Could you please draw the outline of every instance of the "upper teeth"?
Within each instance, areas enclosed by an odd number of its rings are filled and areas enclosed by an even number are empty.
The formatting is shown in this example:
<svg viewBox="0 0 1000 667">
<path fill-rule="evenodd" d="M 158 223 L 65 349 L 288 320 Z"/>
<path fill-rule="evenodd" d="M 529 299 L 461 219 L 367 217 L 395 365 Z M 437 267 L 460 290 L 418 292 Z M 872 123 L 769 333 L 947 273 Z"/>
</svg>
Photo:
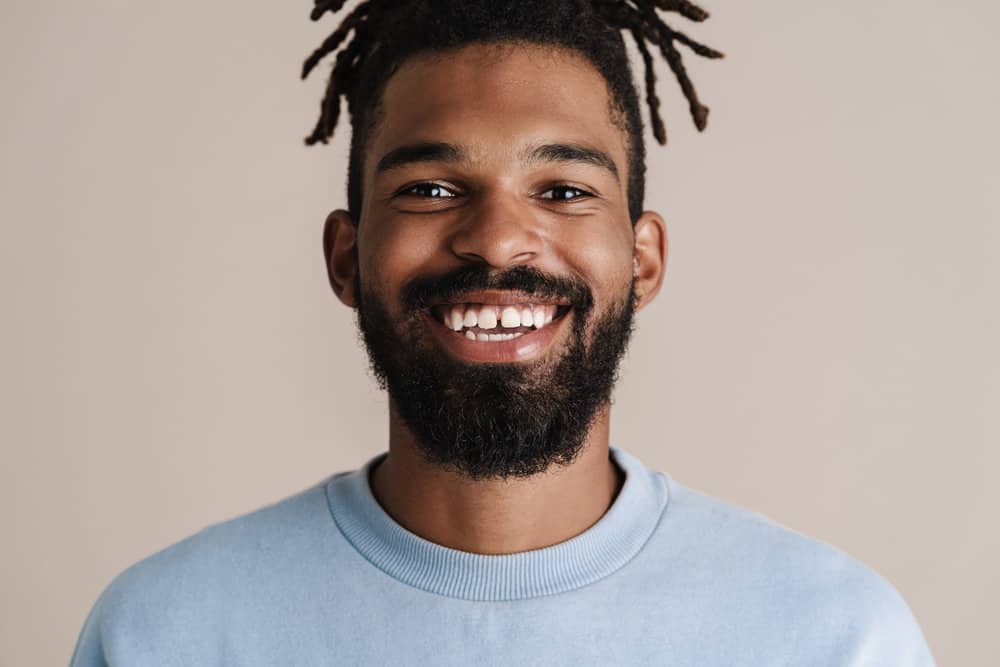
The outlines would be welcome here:
<svg viewBox="0 0 1000 667">
<path fill-rule="evenodd" d="M 542 328 L 553 320 L 557 308 L 556 304 L 529 304 L 507 305 L 477 304 L 452 304 L 442 307 L 441 316 L 444 323 L 455 332 L 475 327 L 486 330 L 497 328 L 498 324 L 502 328 L 508 329 L 522 327 Z"/>
</svg>

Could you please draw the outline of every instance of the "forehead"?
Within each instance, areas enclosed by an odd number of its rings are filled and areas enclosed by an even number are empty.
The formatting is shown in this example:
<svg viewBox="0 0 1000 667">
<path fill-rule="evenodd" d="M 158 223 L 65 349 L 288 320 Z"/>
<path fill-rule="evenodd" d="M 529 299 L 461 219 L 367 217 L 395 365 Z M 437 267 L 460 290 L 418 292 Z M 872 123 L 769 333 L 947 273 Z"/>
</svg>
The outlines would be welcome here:
<svg viewBox="0 0 1000 667">
<path fill-rule="evenodd" d="M 622 174 L 626 168 L 626 135 L 614 109 L 605 79 L 582 55 L 559 47 L 529 44 L 478 44 L 447 52 L 421 54 L 406 61 L 389 80 L 382 97 L 377 128 L 367 144 L 365 173 L 372 174 L 374 159 L 397 146 L 422 141 L 445 141 L 467 147 L 470 153 L 499 157 L 499 153 L 514 155 L 526 146 L 553 140 L 592 146 L 610 153 Z"/>
</svg>

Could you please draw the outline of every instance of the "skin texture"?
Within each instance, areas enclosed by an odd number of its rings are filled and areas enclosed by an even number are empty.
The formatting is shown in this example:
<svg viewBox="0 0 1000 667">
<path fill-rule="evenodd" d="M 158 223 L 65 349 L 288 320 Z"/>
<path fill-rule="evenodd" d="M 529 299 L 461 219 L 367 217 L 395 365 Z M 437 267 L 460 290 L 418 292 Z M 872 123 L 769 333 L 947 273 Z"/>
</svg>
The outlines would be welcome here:
<svg viewBox="0 0 1000 667">
<path fill-rule="evenodd" d="M 526 263 L 552 275 L 580 278 L 592 289 L 596 314 L 622 300 L 634 275 L 637 310 L 649 303 L 661 287 L 667 254 L 666 228 L 660 215 L 647 211 L 632 225 L 627 212 L 626 136 L 611 114 L 607 87 L 598 72 L 581 55 L 537 44 L 471 45 L 445 54 L 422 55 L 407 61 L 389 81 L 382 102 L 383 114 L 366 150 L 364 172 L 364 200 L 360 221 L 341 209 L 329 214 L 324 232 L 324 250 L 331 285 L 342 302 L 354 308 L 357 280 L 376 293 L 391 314 L 402 314 L 399 288 L 415 276 L 439 276 L 471 262 L 502 270 Z M 574 463 L 529 478 L 475 481 L 423 462 L 410 431 L 390 401 L 389 455 L 370 480 L 377 500 L 398 523 L 419 536 L 448 547 L 482 554 L 502 554 L 540 548 L 567 540 L 591 527 L 610 507 L 623 481 L 608 456 L 610 405 L 601 408 Z M 461 155 L 408 163 L 381 172 L 376 167 L 385 155 L 401 147 L 426 142 L 456 145 Z M 525 157 L 536 147 L 548 144 L 569 144 L 608 155 L 617 173 L 588 161 Z M 566 336 L 563 330 L 539 355 L 554 354 Z"/>
</svg>

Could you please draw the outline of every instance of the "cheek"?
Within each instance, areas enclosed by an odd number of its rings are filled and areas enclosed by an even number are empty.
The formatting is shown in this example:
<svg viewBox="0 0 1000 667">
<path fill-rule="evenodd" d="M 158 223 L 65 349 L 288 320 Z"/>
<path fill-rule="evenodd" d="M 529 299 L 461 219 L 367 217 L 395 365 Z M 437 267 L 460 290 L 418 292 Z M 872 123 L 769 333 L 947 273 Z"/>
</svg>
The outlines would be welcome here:
<svg viewBox="0 0 1000 667">
<path fill-rule="evenodd" d="M 389 222 L 363 221 L 358 239 L 359 267 L 361 280 L 367 290 L 374 291 L 382 295 L 387 304 L 393 304 L 403 282 L 415 275 L 421 273 L 435 253 L 437 246 L 433 238 L 419 221 L 393 224 Z"/>
<path fill-rule="evenodd" d="M 566 261 L 578 271 L 594 292 L 595 306 L 598 311 L 604 310 L 610 303 L 619 301 L 630 284 L 633 271 L 633 242 L 631 227 L 609 221 L 596 222 L 575 227 L 570 223 L 562 241 L 566 254 Z"/>
</svg>

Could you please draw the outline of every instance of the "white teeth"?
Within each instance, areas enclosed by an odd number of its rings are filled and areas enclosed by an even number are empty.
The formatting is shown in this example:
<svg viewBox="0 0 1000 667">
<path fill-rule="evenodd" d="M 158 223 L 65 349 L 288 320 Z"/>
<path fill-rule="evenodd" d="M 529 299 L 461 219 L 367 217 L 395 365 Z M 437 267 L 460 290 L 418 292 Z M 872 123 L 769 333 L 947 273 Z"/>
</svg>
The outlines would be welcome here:
<svg viewBox="0 0 1000 667">
<path fill-rule="evenodd" d="M 497 319 L 495 307 L 483 305 L 479 311 L 478 318 L 478 326 L 483 329 L 494 329 L 497 325 Z"/>
<path fill-rule="evenodd" d="M 451 329 L 455 331 L 460 331 L 464 325 L 464 307 L 460 305 L 454 305 L 449 312 L 449 318 L 448 323 Z"/>
<path fill-rule="evenodd" d="M 471 340 L 484 341 L 492 341 L 509 340 L 525 333 L 499 332 L 487 334 L 482 330 L 493 330 L 500 326 L 506 329 L 525 327 L 532 327 L 537 330 L 552 322 L 558 307 L 552 304 L 538 305 L 529 304 L 504 306 L 483 304 L 452 304 L 443 314 L 444 325 Z M 467 330 L 475 327 L 480 330 L 475 332 Z"/>
<path fill-rule="evenodd" d="M 501 315 L 501 323 L 504 328 L 514 328 L 521 325 L 520 313 L 517 308 L 510 306 L 503 308 Z"/>
</svg>

